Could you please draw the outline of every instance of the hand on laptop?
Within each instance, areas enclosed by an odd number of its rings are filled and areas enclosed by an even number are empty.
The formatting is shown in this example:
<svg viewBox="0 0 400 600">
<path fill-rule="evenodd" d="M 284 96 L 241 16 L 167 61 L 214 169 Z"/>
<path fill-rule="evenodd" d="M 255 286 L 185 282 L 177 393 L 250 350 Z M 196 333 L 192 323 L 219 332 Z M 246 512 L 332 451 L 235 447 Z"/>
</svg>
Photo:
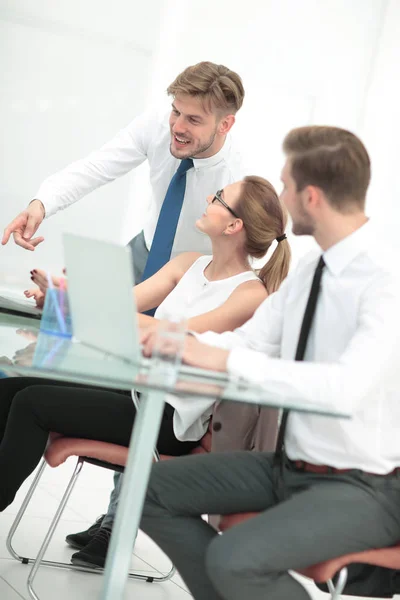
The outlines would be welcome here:
<svg viewBox="0 0 400 600">
<path fill-rule="evenodd" d="M 37 308 L 43 308 L 45 299 L 46 292 L 49 284 L 48 280 L 48 276 L 47 272 L 41 269 L 35 269 L 29 273 L 31 273 L 31 279 L 38 287 L 29 289 L 24 291 L 25 298 L 34 298 Z M 52 285 L 56 288 L 60 287 L 60 283 L 61 277 L 55 276 L 51 276 Z M 65 269 L 63 271 L 65 274 Z"/>
<path fill-rule="evenodd" d="M 39 288 L 32 288 L 28 290 L 23 291 L 26 298 L 34 298 L 37 307 L 42 309 L 44 305 L 45 295 Z"/>
<path fill-rule="evenodd" d="M 42 269 L 35 269 L 30 272 L 31 274 L 31 279 L 39 288 L 44 294 L 49 286 L 48 276 L 49 277 L 48 273 Z M 56 276 L 51 274 L 51 279 L 52 285 L 56 288 L 60 287 L 60 283 L 61 277 Z M 65 275 L 65 268 L 63 271 Z"/>
<path fill-rule="evenodd" d="M 48 274 L 45 270 L 41 269 L 35 269 L 30 272 L 31 276 L 31 280 L 39 287 L 30 289 L 24 291 L 24 295 L 28 298 L 34 298 L 38 308 L 43 308 L 45 299 L 46 292 L 48 288 L 49 284 L 48 278 Z M 51 281 L 54 288 L 60 288 L 60 282 L 62 278 L 51 274 Z M 63 269 L 63 273 L 65 274 L 67 270 Z"/>
</svg>

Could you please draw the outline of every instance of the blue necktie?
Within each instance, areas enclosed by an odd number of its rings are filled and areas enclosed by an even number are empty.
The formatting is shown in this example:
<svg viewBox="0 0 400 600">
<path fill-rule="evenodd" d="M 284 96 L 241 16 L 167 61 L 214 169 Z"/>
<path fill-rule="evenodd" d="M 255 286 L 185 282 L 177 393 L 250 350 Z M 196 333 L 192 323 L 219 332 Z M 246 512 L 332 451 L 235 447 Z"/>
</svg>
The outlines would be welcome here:
<svg viewBox="0 0 400 600">
<path fill-rule="evenodd" d="M 160 211 L 153 240 L 142 278 L 143 281 L 149 278 L 164 266 L 170 259 L 176 231 L 181 211 L 185 193 L 186 185 L 186 172 L 193 167 L 193 159 L 183 159 L 180 164 L 170 183 Z M 150 316 L 154 316 L 155 308 L 144 312 Z"/>
<path fill-rule="evenodd" d="M 186 171 L 193 167 L 193 159 L 184 159 L 181 162 L 169 185 L 166 195 L 161 208 L 153 240 L 142 278 L 143 281 L 149 278 L 166 264 L 170 259 L 172 248 L 174 241 L 176 230 L 182 207 L 186 185 Z"/>
</svg>

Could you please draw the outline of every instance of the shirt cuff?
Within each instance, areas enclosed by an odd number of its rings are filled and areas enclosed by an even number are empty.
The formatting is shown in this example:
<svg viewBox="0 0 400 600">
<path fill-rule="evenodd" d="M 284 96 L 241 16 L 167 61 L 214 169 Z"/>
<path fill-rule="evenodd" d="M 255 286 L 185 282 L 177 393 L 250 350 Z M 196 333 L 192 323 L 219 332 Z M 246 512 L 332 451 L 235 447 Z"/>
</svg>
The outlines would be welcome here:
<svg viewBox="0 0 400 600">
<path fill-rule="evenodd" d="M 265 378 L 265 368 L 270 359 L 267 356 L 260 352 L 245 348 L 233 348 L 230 353 L 227 360 L 227 370 L 230 375 L 237 377 L 241 377 L 253 383 L 262 383 Z"/>
<path fill-rule="evenodd" d="M 47 193 L 40 187 L 35 196 L 32 198 L 31 202 L 34 200 L 40 200 L 44 207 L 45 211 L 45 219 L 55 214 L 58 210 L 56 203 L 52 202 L 52 198 L 50 194 Z"/>
</svg>

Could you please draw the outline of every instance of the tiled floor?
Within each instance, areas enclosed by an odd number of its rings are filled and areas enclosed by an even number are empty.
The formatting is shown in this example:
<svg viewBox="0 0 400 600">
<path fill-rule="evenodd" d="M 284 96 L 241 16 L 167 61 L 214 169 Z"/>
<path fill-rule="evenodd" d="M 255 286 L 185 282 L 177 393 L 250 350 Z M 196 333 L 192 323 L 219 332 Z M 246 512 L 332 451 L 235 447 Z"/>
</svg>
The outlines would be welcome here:
<svg viewBox="0 0 400 600">
<path fill-rule="evenodd" d="M 48 558 L 53 560 L 68 561 L 72 552 L 64 541 L 65 535 L 70 532 L 82 530 L 98 515 L 105 511 L 112 480 L 111 473 L 89 465 L 85 466 L 48 551 Z M 56 469 L 47 468 L 20 528 L 15 537 L 15 549 L 26 556 L 33 556 L 37 550 L 71 473 L 74 462 L 71 458 L 66 464 Z M 94 600 L 99 598 L 102 581 L 102 576 L 43 567 L 39 572 L 35 584 L 35 588 L 41 600 L 65 600 L 73 598 L 77 600 Z M 0 515 L 0 600 L 15 600 L 28 599 L 26 582 L 30 567 L 14 561 L 8 553 L 5 544 L 6 535 L 28 486 L 27 482 L 10 508 Z M 170 582 L 155 584 L 133 581 L 127 582 L 125 599 L 158 600 L 184 600 L 190 597 L 178 573 Z M 139 533 L 132 559 L 132 567 L 144 573 L 159 571 L 164 572 L 169 569 L 170 564 L 166 556 L 143 534 Z M 305 581 L 308 590 L 314 600 L 326 600 L 328 596 L 320 592 L 311 582 Z"/>
</svg>

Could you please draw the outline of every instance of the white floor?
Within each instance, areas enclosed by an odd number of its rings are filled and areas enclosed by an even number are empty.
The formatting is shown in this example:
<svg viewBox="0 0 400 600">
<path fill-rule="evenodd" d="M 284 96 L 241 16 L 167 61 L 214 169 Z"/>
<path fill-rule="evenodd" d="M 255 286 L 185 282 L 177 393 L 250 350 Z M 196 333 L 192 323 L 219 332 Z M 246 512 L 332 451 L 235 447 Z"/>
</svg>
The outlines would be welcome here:
<svg viewBox="0 0 400 600">
<path fill-rule="evenodd" d="M 112 481 L 112 474 L 102 469 L 85 465 L 60 524 L 48 553 L 48 558 L 52 560 L 68 561 L 72 551 L 64 542 L 66 534 L 84 529 L 93 522 L 94 518 L 103 512 L 107 504 Z M 72 471 L 74 463 L 72 458 L 64 465 L 56 469 L 47 468 L 26 515 L 15 537 L 15 550 L 26 556 L 33 556 L 38 548 Z M 99 598 L 102 582 L 102 576 L 43 567 L 39 571 L 35 584 L 35 588 L 41 600 L 66 600 L 72 598 L 76 600 L 93 600 Z M 10 557 L 5 546 L 6 535 L 28 486 L 27 483 L 18 495 L 15 501 L 0 517 L 0 600 L 24 600 L 29 598 L 26 586 L 26 582 L 30 567 L 17 562 Z M 178 574 L 171 581 L 160 584 L 152 584 L 136 581 L 129 581 L 126 586 L 125 599 L 158 600 L 186 600 L 191 597 Z M 168 571 L 170 564 L 167 557 L 141 532 L 136 543 L 132 560 L 132 567 L 144 573 Z M 309 581 L 303 580 L 313 600 L 327 600 L 328 596 L 322 593 Z"/>
</svg>

